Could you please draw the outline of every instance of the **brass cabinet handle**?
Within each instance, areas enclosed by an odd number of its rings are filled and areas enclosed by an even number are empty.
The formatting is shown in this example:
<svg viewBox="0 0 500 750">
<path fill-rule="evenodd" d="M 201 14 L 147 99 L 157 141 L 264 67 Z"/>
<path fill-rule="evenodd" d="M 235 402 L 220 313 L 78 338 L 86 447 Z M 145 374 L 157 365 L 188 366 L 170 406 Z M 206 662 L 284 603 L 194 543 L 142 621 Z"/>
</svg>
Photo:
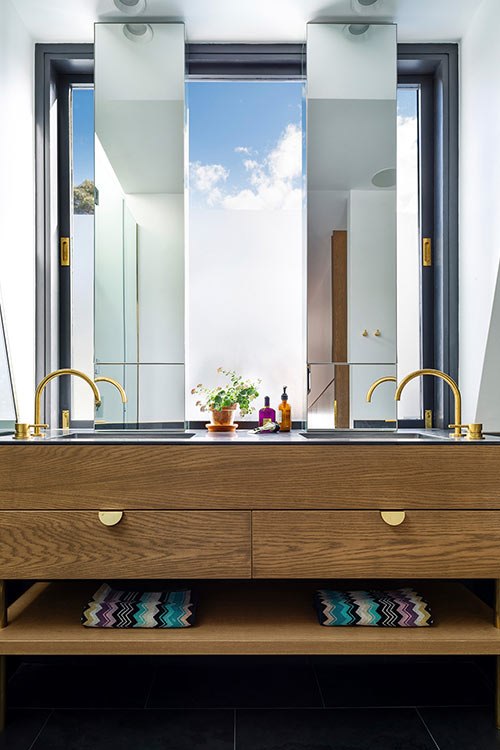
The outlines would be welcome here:
<svg viewBox="0 0 500 750">
<path fill-rule="evenodd" d="M 123 516 L 123 511 L 99 511 L 98 515 L 100 522 L 106 526 L 113 526 L 118 524 L 121 520 Z"/>
<path fill-rule="evenodd" d="M 405 518 L 405 511 L 380 511 L 381 516 L 383 521 L 387 524 L 391 526 L 399 526 L 404 522 Z"/>
</svg>

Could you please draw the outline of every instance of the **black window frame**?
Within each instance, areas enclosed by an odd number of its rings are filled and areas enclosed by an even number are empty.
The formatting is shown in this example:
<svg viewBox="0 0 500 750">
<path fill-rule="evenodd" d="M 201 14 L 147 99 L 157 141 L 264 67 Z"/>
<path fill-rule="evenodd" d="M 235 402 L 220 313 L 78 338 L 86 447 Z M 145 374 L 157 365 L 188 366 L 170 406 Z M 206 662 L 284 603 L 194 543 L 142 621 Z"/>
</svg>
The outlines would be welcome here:
<svg viewBox="0 0 500 750">
<path fill-rule="evenodd" d="M 422 113 L 432 112 L 432 120 L 425 116 L 421 123 L 421 236 L 431 238 L 433 253 L 432 268 L 422 268 L 422 366 L 437 368 L 458 379 L 458 44 L 398 44 L 398 81 L 419 83 L 421 90 Z M 64 92 L 72 81 L 86 83 L 93 74 L 93 44 L 37 44 L 35 53 L 36 193 L 37 232 L 36 237 L 36 371 L 37 383 L 48 371 L 70 364 L 71 299 L 69 269 L 61 267 L 51 245 L 49 215 L 52 194 L 68 195 L 67 180 L 60 172 L 69 169 L 62 154 L 59 160 L 59 176 L 62 190 L 50 184 L 51 151 L 54 147 L 54 134 L 50 132 L 50 104 L 58 97 L 69 99 Z M 186 74 L 188 78 L 255 79 L 297 79 L 305 77 L 306 66 L 305 44 L 186 44 Z M 433 426 L 443 428 L 450 423 L 453 412 L 451 394 L 446 386 L 435 378 L 423 378 L 423 408 L 433 410 Z M 60 421 L 61 408 L 69 408 L 69 386 L 61 381 L 58 405 L 46 400 L 45 421 L 50 413 L 52 424 Z M 64 230 L 69 220 L 69 206 L 59 197 L 59 228 Z M 69 119 L 65 121 L 62 106 L 59 112 L 58 131 L 69 133 Z M 68 151 L 62 139 L 58 148 Z"/>
</svg>

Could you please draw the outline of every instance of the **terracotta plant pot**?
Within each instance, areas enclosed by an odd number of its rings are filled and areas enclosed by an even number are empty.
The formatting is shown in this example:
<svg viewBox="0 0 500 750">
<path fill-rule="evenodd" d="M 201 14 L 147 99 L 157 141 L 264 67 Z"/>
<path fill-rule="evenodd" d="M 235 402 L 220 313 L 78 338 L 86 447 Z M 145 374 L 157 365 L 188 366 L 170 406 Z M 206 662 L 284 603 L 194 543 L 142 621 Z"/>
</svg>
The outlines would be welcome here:
<svg viewBox="0 0 500 750">
<path fill-rule="evenodd" d="M 236 403 L 235 405 L 217 411 L 215 410 L 210 410 L 211 417 L 211 421 L 206 427 L 211 431 L 234 431 L 238 425 L 234 423 L 235 412 L 237 407 Z"/>
</svg>

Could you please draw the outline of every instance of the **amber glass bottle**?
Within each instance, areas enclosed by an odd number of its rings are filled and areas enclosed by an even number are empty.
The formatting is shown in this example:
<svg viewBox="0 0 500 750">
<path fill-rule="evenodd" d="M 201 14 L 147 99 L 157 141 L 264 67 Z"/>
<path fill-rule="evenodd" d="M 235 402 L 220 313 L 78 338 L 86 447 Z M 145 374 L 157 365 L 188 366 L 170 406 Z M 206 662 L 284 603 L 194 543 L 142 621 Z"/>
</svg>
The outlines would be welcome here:
<svg viewBox="0 0 500 750">
<path fill-rule="evenodd" d="M 285 432 L 291 430 L 291 407 L 288 402 L 288 395 L 286 392 L 287 386 L 284 386 L 283 391 L 281 398 L 281 402 L 278 408 L 278 421 L 280 428 L 280 432 Z"/>
</svg>

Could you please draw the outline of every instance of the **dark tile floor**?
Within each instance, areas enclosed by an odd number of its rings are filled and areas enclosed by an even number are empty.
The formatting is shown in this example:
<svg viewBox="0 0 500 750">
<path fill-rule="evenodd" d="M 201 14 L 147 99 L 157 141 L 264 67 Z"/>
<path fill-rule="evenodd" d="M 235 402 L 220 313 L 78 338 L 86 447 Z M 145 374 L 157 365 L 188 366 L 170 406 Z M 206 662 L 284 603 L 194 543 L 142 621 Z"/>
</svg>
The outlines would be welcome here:
<svg viewBox="0 0 500 750">
<path fill-rule="evenodd" d="M 217 657 L 127 658 L 121 657 L 32 659 L 19 665 L 8 682 L 8 727 L 0 738 L 0 750 L 189 750 L 435 750 L 500 750 L 500 734 L 494 728 L 491 660 L 436 658 L 256 657 Z"/>
</svg>

